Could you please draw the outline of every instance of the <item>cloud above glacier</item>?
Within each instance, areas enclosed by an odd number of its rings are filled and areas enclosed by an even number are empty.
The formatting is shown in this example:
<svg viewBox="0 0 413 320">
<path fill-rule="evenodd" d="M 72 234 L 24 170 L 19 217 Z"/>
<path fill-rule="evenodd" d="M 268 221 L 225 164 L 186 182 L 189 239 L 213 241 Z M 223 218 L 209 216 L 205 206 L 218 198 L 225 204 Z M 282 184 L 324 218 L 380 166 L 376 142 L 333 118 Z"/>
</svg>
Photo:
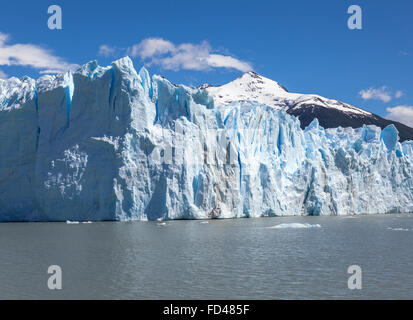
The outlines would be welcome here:
<svg viewBox="0 0 413 320">
<path fill-rule="evenodd" d="M 393 108 L 387 108 L 386 111 L 388 112 L 386 116 L 387 119 L 400 122 L 404 124 L 413 128 L 413 106 L 403 105 L 399 106 L 397 106 Z"/>
<path fill-rule="evenodd" d="M 114 55 L 116 51 L 116 48 L 106 45 L 102 45 L 99 47 L 99 51 L 98 53 L 100 56 L 109 57 Z"/>
<path fill-rule="evenodd" d="M 396 90 L 395 97 L 396 98 L 402 98 L 400 97 L 404 96 L 404 92 L 400 90 L 398 90 L 397 92 Z"/>
<path fill-rule="evenodd" d="M 394 98 L 398 99 L 404 96 L 404 92 L 400 90 L 398 90 L 394 93 L 385 86 L 384 86 L 377 88 L 372 87 L 360 91 L 359 94 L 363 100 L 378 100 L 384 102 L 382 103 L 386 103 L 390 101 Z"/>
<path fill-rule="evenodd" d="M 9 44 L 10 37 L 7 34 L 0 32 L 0 66 L 21 66 L 33 68 L 37 70 L 42 74 L 47 73 L 57 73 L 77 69 L 79 65 L 69 63 L 62 58 L 54 55 L 48 50 L 37 45 L 33 44 L 23 44 L 17 43 L 13 44 Z"/>
<path fill-rule="evenodd" d="M 385 103 L 386 103 L 392 100 L 392 93 L 388 90 L 386 86 L 381 86 L 383 87 L 377 88 L 370 87 L 369 89 L 361 90 L 359 93 L 363 100 L 379 100 Z"/>
<path fill-rule="evenodd" d="M 254 68 L 249 63 L 238 59 L 229 55 L 223 55 L 215 52 L 206 40 L 198 44 L 189 43 L 175 44 L 170 41 L 160 38 L 147 38 L 129 48 L 127 53 L 133 57 L 138 57 L 148 65 L 158 65 L 164 69 L 173 71 L 186 70 L 207 71 L 216 68 L 234 69 L 244 72 L 250 71 Z"/>
</svg>

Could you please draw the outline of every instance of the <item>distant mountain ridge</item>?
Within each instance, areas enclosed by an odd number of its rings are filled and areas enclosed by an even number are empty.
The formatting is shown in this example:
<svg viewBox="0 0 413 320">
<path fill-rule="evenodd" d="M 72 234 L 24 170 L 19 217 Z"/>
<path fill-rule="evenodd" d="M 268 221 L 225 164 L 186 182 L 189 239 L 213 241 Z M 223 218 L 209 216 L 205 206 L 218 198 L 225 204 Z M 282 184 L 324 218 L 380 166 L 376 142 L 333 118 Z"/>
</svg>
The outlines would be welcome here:
<svg viewBox="0 0 413 320">
<path fill-rule="evenodd" d="M 358 128 L 364 125 L 375 125 L 383 129 L 390 124 L 394 124 L 399 132 L 400 141 L 413 140 L 413 129 L 401 123 L 385 119 L 377 115 L 351 105 L 333 99 L 329 99 L 315 94 L 305 94 L 291 93 L 284 87 L 277 82 L 262 76 L 254 72 L 247 72 L 240 77 L 229 83 L 219 86 L 214 86 L 207 84 L 198 87 L 206 90 L 213 98 L 216 106 L 229 104 L 235 101 L 253 101 L 270 106 L 278 110 L 282 109 L 298 118 L 303 129 L 309 125 L 315 117 L 318 119 L 321 126 L 325 128 L 347 127 Z"/>
</svg>

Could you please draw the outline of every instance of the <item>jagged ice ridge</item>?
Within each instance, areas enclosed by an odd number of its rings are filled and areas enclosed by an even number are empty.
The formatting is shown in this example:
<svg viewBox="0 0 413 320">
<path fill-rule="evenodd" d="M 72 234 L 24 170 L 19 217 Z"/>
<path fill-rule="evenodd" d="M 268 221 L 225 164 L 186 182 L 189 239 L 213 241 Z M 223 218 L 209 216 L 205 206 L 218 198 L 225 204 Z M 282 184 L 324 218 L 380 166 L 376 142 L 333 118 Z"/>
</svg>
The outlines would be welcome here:
<svg viewBox="0 0 413 320">
<path fill-rule="evenodd" d="M 67 221 L 195 219 L 295 215 L 335 215 L 413 212 L 413 141 L 399 142 L 397 129 L 392 124 L 383 130 L 373 125 L 357 129 L 347 128 L 323 129 L 316 119 L 303 131 L 297 119 L 284 111 L 255 101 L 236 101 L 218 105 L 206 88 L 192 88 L 173 84 L 159 76 L 150 77 L 146 69 L 136 72 L 130 59 L 126 57 L 101 68 L 95 60 L 83 66 L 77 72 L 42 77 L 36 81 L 29 78 L 0 80 L 0 221 Z"/>
</svg>

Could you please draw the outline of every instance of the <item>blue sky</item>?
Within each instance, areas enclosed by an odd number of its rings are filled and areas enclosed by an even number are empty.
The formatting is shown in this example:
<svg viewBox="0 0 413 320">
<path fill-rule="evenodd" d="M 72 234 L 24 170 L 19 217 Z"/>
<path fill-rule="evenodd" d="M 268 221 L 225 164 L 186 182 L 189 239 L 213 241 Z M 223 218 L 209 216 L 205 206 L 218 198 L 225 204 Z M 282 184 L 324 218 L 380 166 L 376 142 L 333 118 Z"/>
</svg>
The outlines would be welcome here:
<svg viewBox="0 0 413 320">
<path fill-rule="evenodd" d="M 333 1 L 329 0 L 299 1 L 253 0 L 222 0 L 128 1 L 124 0 L 108 1 L 43 1 L 14 0 L 1 3 L 0 15 L 0 77 L 28 75 L 37 78 L 42 73 L 61 70 L 97 59 L 102 66 L 127 54 L 131 55 L 136 68 L 146 64 L 150 72 L 163 75 L 173 82 L 194 85 L 209 83 L 216 85 L 226 83 L 250 69 L 279 82 L 292 92 L 313 93 L 347 102 L 377 114 L 413 123 L 413 20 L 413 1 L 403 0 L 386 1 L 376 0 Z M 48 15 L 47 10 L 51 4 L 61 5 L 63 13 L 63 30 L 49 30 L 47 26 Z M 347 10 L 352 3 L 362 7 L 363 30 L 350 30 L 347 26 L 348 15 Z"/>
</svg>

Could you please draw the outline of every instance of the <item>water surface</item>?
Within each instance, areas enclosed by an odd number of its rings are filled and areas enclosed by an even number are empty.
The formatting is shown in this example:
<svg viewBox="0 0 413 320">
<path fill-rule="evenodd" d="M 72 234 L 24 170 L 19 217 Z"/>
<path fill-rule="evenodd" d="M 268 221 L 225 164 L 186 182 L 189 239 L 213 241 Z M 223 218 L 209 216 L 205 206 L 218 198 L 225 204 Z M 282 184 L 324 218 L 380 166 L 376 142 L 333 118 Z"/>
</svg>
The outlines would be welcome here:
<svg viewBox="0 0 413 320">
<path fill-rule="evenodd" d="M 141 222 L 120 223 L 112 222 L 85 224 L 46 223 L 0 223 L 0 299 L 229 299 L 413 299 L 413 215 L 382 215 L 377 216 L 341 217 L 286 217 L 251 219 L 201 221 Z M 359 265 L 363 272 L 363 289 L 354 291 L 347 289 L 347 269 L 349 265 Z M 51 265 L 60 265 L 63 272 L 63 290 L 49 290 L 47 286 L 47 268 Z"/>
</svg>

